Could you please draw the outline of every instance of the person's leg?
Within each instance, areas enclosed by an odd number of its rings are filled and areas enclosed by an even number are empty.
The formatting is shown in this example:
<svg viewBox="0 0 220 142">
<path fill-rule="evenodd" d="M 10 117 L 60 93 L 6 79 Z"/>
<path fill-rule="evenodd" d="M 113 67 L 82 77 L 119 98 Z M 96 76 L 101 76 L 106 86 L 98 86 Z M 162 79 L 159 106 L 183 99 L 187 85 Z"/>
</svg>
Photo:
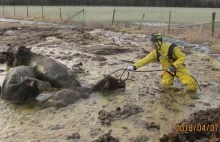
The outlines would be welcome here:
<svg viewBox="0 0 220 142">
<path fill-rule="evenodd" d="M 173 85 L 174 77 L 167 72 L 163 71 L 165 72 L 162 72 L 161 78 L 162 80 L 162 84 L 165 89 L 171 88 Z"/>
<path fill-rule="evenodd" d="M 190 76 L 190 73 L 188 69 L 184 67 L 184 68 L 181 69 L 176 72 L 176 76 L 178 77 L 181 82 L 187 86 L 189 91 L 191 91 L 196 92 L 197 90 L 197 86 L 196 82 L 193 77 Z M 179 71 L 181 72 L 178 72 Z"/>
</svg>

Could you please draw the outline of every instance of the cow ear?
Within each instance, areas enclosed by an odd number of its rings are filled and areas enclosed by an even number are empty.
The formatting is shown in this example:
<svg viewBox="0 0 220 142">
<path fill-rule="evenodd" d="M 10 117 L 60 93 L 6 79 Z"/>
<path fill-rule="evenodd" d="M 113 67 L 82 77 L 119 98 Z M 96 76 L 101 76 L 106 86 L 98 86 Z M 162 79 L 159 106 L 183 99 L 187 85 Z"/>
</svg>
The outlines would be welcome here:
<svg viewBox="0 0 220 142">
<path fill-rule="evenodd" d="M 23 46 L 19 46 L 18 49 L 19 50 L 24 50 L 26 47 L 22 45 Z"/>
<path fill-rule="evenodd" d="M 26 49 L 30 50 L 29 51 L 33 48 L 31 47 Z"/>
<path fill-rule="evenodd" d="M 24 51 L 23 49 L 19 49 L 18 53 L 19 51 L 19 55 L 22 55 Z"/>
<path fill-rule="evenodd" d="M 25 47 L 24 46 L 20 46 L 19 48 L 18 46 L 18 52 L 21 56 L 23 54 Z"/>
</svg>

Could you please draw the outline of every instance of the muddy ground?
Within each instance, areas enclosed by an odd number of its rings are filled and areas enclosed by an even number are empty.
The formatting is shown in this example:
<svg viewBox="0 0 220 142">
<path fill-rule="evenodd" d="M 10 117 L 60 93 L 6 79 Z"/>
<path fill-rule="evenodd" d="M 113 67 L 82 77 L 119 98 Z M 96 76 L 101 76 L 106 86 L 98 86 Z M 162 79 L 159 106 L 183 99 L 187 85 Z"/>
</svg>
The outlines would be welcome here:
<svg viewBox="0 0 220 142">
<path fill-rule="evenodd" d="M 92 94 L 88 99 L 84 99 L 77 102 L 64 108 L 57 109 L 53 108 L 41 109 L 35 102 L 31 102 L 24 105 L 18 106 L 10 104 L 2 100 L 0 102 L 0 141 L 8 142 L 13 141 L 24 142 L 22 141 L 34 142 L 57 141 L 61 142 L 76 141 L 84 142 L 93 141 L 102 141 L 108 139 L 113 141 L 132 142 L 156 142 L 163 136 L 172 130 L 176 123 L 188 118 L 192 113 L 199 110 L 203 110 L 220 107 L 220 72 L 220 64 L 216 57 L 212 57 L 200 52 L 201 50 L 186 45 L 187 54 L 188 54 L 186 65 L 190 70 L 201 86 L 202 92 L 198 91 L 199 98 L 195 99 L 191 99 L 184 86 L 177 80 L 175 80 L 175 87 L 180 89 L 174 89 L 167 92 L 161 87 L 160 78 L 161 72 L 145 73 L 130 73 L 130 80 L 125 81 L 127 82 L 125 91 L 121 90 L 101 93 L 97 92 Z M 32 51 L 52 58 L 75 70 L 78 75 L 78 78 L 83 86 L 90 86 L 96 83 L 106 75 L 118 69 L 124 68 L 146 55 L 151 49 L 148 40 L 145 35 L 137 34 L 129 34 L 93 29 L 64 28 L 35 25 L 22 25 L 18 23 L 1 23 L 0 34 L 0 43 L 2 50 L 4 45 L 9 44 L 12 46 L 24 45 L 31 48 Z M 161 69 L 161 67 L 157 62 L 143 67 L 138 70 L 150 70 Z M 38 100 L 42 100 L 53 94 L 53 92 L 45 92 L 38 97 Z M 2 84 L 5 72 L 2 72 L 0 83 Z M 121 72 L 114 74 L 115 77 L 119 77 Z M 209 51 L 208 47 L 204 52 Z M 1 68 L 5 68 L 2 64 Z"/>
<path fill-rule="evenodd" d="M 176 125 L 172 133 L 166 134 L 160 139 L 160 142 L 177 141 L 182 141 L 180 142 L 189 141 L 191 142 L 196 141 L 201 141 L 219 142 L 220 140 L 220 131 L 219 127 L 220 121 L 220 107 L 217 107 L 219 108 L 205 110 L 201 110 L 190 115 L 190 117 L 177 124 Z"/>
</svg>

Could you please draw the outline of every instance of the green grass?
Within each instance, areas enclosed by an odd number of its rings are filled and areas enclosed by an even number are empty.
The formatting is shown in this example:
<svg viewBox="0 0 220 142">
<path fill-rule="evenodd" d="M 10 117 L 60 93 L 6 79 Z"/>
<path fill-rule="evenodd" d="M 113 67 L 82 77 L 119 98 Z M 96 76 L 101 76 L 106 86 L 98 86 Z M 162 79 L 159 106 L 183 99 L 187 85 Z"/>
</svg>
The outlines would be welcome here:
<svg viewBox="0 0 220 142">
<path fill-rule="evenodd" d="M 211 18 L 212 12 L 216 12 L 216 21 L 220 23 L 220 9 L 210 8 L 181 8 L 159 7 L 161 8 L 156 7 L 105 7 L 73 6 L 44 6 L 44 17 L 46 18 L 59 20 L 60 15 L 59 14 L 59 8 L 63 9 L 62 10 L 62 19 L 65 20 L 73 14 L 85 9 L 85 17 L 86 21 L 111 21 L 114 8 L 116 9 L 115 21 L 119 21 L 140 22 L 140 21 L 144 12 L 145 14 L 144 22 L 163 22 L 167 23 L 169 16 L 169 11 L 172 11 L 172 17 L 171 19 L 172 23 L 177 23 L 182 24 L 186 23 L 190 24 L 197 23 L 204 23 L 211 22 Z M 42 14 L 42 6 L 29 6 L 29 17 L 36 17 L 41 18 Z M 16 6 L 16 16 L 23 17 L 25 18 L 27 14 L 27 10 L 26 6 Z M 14 6 L 5 6 L 5 16 L 9 16 L 14 17 Z M 74 20 L 83 20 L 83 14 L 79 14 L 81 15 L 76 16 Z M 3 17 L 3 6 L 0 6 L 0 16 Z"/>
</svg>

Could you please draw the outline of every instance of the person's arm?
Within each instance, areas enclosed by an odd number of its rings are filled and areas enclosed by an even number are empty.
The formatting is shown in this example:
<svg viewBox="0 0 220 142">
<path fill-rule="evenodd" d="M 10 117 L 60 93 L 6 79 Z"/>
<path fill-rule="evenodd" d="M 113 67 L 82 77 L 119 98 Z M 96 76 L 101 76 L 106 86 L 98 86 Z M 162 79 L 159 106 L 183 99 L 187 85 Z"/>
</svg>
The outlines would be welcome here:
<svg viewBox="0 0 220 142">
<path fill-rule="evenodd" d="M 178 59 L 172 64 L 176 67 L 174 68 L 177 68 L 183 65 L 185 61 L 186 57 L 185 53 L 183 53 L 180 49 L 180 48 L 175 47 L 173 50 L 173 54 L 176 59 Z"/>
<path fill-rule="evenodd" d="M 156 60 L 157 58 L 156 50 L 151 51 L 146 57 L 145 57 L 138 61 L 134 64 L 135 69 L 136 69 L 150 63 Z"/>
</svg>

